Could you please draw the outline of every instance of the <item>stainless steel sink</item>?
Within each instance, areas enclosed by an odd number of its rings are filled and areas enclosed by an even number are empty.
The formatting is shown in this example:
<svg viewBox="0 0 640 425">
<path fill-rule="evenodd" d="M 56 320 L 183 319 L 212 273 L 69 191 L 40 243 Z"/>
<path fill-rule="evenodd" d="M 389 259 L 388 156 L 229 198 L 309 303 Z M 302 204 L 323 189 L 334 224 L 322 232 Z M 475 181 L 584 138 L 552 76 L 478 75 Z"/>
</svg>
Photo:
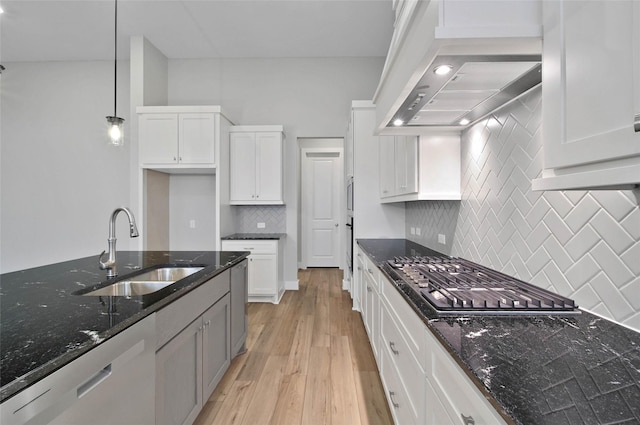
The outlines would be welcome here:
<svg viewBox="0 0 640 425">
<path fill-rule="evenodd" d="M 205 267 L 163 267 L 143 272 L 137 275 L 121 280 L 82 295 L 87 296 L 137 296 L 149 294 L 155 292 L 168 286 L 203 269 Z"/>
</svg>

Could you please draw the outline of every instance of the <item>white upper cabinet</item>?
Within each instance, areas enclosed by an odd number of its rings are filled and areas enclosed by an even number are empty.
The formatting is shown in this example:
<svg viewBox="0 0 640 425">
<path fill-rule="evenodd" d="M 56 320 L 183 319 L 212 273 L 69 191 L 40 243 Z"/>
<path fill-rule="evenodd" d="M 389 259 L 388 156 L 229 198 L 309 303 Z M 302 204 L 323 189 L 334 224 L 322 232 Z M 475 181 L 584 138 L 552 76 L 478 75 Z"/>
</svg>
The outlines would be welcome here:
<svg viewBox="0 0 640 425">
<path fill-rule="evenodd" d="M 139 163 L 144 168 L 160 169 L 171 172 L 184 168 L 214 169 L 217 165 L 216 152 L 220 137 L 220 106 L 154 106 L 137 108 L 139 123 Z M 225 118 L 225 125 L 228 126 L 228 122 Z"/>
<path fill-rule="evenodd" d="M 418 192 L 418 136 L 382 136 L 379 138 L 380 146 L 380 198 L 387 198 L 402 195 L 412 194 Z"/>
<path fill-rule="evenodd" d="M 533 181 L 533 190 L 545 190 L 627 188 L 631 185 L 640 183 L 640 132 L 634 130 L 634 120 L 639 119 L 640 103 L 640 2 L 631 0 L 611 1 L 572 1 L 544 1 L 544 15 L 543 85 L 542 91 L 544 168 L 542 177 Z"/>
<path fill-rule="evenodd" d="M 234 205 L 273 205 L 284 204 L 283 189 L 283 126 L 236 126 L 231 129 L 230 146 L 230 203 Z"/>
<path fill-rule="evenodd" d="M 460 138 L 458 134 L 451 133 L 431 134 L 416 136 L 379 136 L 380 154 L 379 160 L 380 168 L 380 195 L 382 203 L 387 203 L 428 200 L 461 200 L 460 177 Z"/>
</svg>

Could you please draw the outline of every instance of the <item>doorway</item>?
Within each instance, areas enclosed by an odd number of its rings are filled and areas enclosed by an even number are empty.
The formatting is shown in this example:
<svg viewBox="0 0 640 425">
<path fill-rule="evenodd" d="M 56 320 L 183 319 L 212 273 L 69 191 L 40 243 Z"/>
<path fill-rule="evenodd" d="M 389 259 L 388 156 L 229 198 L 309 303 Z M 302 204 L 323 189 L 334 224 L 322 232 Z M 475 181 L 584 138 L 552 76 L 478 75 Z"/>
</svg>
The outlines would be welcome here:
<svg viewBox="0 0 640 425">
<path fill-rule="evenodd" d="M 301 264 L 303 268 L 312 267 L 342 267 L 342 261 L 345 255 L 341 255 L 343 247 L 344 234 L 343 199 L 343 138 L 333 138 L 331 139 L 306 139 L 300 143 L 301 153 L 301 184 L 300 188 L 301 216 Z"/>
</svg>

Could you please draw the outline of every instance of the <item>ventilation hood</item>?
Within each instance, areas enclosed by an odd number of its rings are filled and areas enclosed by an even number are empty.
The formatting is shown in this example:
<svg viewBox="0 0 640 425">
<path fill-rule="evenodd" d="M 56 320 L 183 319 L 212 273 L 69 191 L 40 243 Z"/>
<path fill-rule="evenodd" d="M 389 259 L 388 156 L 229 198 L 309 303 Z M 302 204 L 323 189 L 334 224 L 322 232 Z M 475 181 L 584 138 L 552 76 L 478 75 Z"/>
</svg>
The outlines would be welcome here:
<svg viewBox="0 0 640 425">
<path fill-rule="evenodd" d="M 541 55 L 442 55 L 435 58 L 419 81 L 387 125 L 387 127 L 455 127 L 462 129 L 516 98 L 541 82 Z M 439 69 L 449 71 L 440 74 Z"/>
</svg>

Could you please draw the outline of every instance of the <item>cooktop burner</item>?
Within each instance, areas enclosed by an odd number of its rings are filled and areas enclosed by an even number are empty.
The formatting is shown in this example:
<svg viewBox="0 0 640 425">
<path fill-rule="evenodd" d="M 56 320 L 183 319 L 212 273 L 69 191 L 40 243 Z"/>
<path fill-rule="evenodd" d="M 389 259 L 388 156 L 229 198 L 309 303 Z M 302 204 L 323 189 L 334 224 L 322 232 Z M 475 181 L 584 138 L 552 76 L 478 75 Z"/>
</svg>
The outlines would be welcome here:
<svg viewBox="0 0 640 425">
<path fill-rule="evenodd" d="M 575 301 L 469 261 L 453 257 L 429 257 L 398 257 L 388 261 L 390 266 L 402 280 L 411 285 L 435 308 L 440 315 L 469 314 L 580 314 Z"/>
</svg>

